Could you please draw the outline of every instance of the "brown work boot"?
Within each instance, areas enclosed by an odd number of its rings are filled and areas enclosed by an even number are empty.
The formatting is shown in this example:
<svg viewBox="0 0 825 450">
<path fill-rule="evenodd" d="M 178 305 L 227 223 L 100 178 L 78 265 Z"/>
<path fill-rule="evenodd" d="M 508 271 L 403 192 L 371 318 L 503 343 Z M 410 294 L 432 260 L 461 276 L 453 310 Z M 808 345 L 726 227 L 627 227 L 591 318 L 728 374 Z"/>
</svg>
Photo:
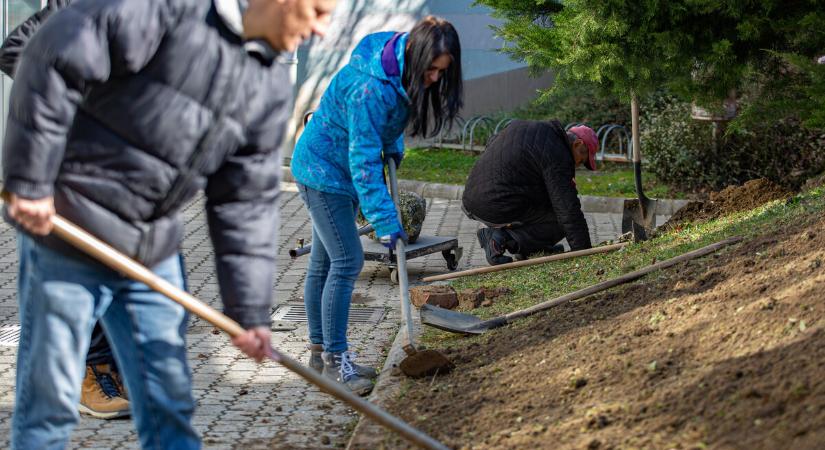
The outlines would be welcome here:
<svg viewBox="0 0 825 450">
<path fill-rule="evenodd" d="M 82 384 L 81 397 L 78 407 L 80 412 L 101 419 L 110 419 L 130 416 L 129 403 L 123 396 L 108 364 L 87 365 L 85 377 Z"/>
<path fill-rule="evenodd" d="M 121 374 L 117 369 L 116 366 L 111 366 L 110 371 L 112 377 L 115 382 L 116 386 L 121 394 L 122 399 L 129 400 L 128 391 L 125 384 Z"/>
</svg>

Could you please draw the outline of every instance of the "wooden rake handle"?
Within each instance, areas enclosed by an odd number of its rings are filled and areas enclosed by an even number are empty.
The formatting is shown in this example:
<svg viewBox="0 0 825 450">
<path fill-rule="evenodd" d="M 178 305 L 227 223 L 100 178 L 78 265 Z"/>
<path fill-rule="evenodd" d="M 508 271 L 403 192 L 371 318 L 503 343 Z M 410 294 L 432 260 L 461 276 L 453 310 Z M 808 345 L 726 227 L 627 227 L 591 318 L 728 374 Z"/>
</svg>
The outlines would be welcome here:
<svg viewBox="0 0 825 450">
<path fill-rule="evenodd" d="M 521 267 L 536 265 L 554 261 L 561 260 L 590 255 L 615 251 L 625 247 L 628 243 L 620 243 L 576 251 L 572 251 L 554 255 L 521 261 L 519 261 L 492 266 L 472 269 L 427 277 L 423 278 L 422 281 L 429 282 L 452 279 L 467 276 L 501 271 Z"/>
<path fill-rule="evenodd" d="M 633 281 L 655 271 L 670 267 L 679 263 L 711 254 L 724 247 L 740 242 L 743 238 L 739 236 L 735 236 L 723 240 L 675 257 L 647 266 L 643 268 L 623 275 L 570 293 L 557 298 L 540 303 L 529 308 L 511 313 L 504 316 L 507 322 L 523 317 L 529 316 L 567 302 L 583 298 L 616 286 Z"/>
<path fill-rule="evenodd" d="M 188 293 L 156 275 L 152 271 L 93 236 L 84 230 L 58 215 L 54 215 L 52 221 L 54 226 L 53 233 L 107 266 L 130 278 L 143 283 L 179 304 L 192 313 L 234 337 L 244 333 L 245 329 L 235 321 L 204 303 Z M 285 354 L 273 349 L 272 359 L 323 391 L 346 403 L 363 414 L 422 448 L 429 449 L 446 450 L 448 447 L 377 406 L 357 396 L 342 385 L 318 373 Z"/>
</svg>

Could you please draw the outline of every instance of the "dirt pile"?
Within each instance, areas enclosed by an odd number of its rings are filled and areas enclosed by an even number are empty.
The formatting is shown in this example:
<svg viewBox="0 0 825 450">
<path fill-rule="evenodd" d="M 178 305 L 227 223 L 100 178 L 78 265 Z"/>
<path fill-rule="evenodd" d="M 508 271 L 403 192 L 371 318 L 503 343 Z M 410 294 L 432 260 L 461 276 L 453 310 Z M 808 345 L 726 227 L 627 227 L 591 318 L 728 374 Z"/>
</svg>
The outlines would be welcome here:
<svg viewBox="0 0 825 450">
<path fill-rule="evenodd" d="M 749 181 L 740 186 L 730 186 L 718 192 L 711 193 L 708 201 L 695 201 L 689 203 L 675 213 L 660 229 L 668 230 L 690 222 L 711 220 L 732 213 L 749 210 L 771 201 L 790 197 L 793 193 L 782 187 L 764 178 Z"/>
<path fill-rule="evenodd" d="M 472 340 L 458 341 L 454 350 L 444 351 L 457 367 L 452 374 L 408 382 L 390 410 L 456 449 L 518 449 L 537 448 L 588 449 L 647 448 L 656 449 L 732 448 L 765 449 L 822 449 L 825 442 L 825 307 L 825 218 L 818 216 L 706 258 L 686 263 L 637 283 L 555 309 Z M 407 448 L 406 444 L 388 435 L 386 448 Z M 726 198 L 737 198 L 729 191 Z"/>
<path fill-rule="evenodd" d="M 807 191 L 812 190 L 821 186 L 825 185 L 825 171 L 823 173 L 817 176 L 808 179 L 802 189 L 803 191 Z"/>
</svg>

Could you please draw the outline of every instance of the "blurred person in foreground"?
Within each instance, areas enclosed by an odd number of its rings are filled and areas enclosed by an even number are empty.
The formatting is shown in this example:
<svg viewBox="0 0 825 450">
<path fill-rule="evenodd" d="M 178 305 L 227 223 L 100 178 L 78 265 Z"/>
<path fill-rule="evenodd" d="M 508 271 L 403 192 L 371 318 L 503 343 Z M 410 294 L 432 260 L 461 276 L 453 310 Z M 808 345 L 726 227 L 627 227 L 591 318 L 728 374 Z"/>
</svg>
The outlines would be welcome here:
<svg viewBox="0 0 825 450">
<path fill-rule="evenodd" d="M 271 353 L 269 318 L 276 246 L 280 159 L 279 149 L 292 99 L 288 70 L 274 60 L 280 51 L 291 51 L 313 34 L 322 34 L 336 0 L 78 0 L 50 16 L 26 45 L 17 67 L 3 152 L 7 218 L 18 227 L 20 336 L 18 353 L 15 408 L 12 423 L 12 448 L 64 448 L 78 419 L 77 405 L 91 331 L 99 319 L 107 334 L 126 384 L 141 445 L 145 448 L 185 449 L 200 448 L 200 440 L 191 423 L 194 407 L 185 341 L 188 313 L 173 301 L 91 260 L 50 234 L 55 211 L 145 265 L 172 284 L 183 288 L 183 270 L 179 253 L 183 230 L 179 209 L 203 187 L 224 311 L 248 330 L 232 343 L 258 362 Z"/>
<path fill-rule="evenodd" d="M 89 348 L 86 357 L 86 367 L 78 407 L 79 412 L 104 420 L 127 417 L 130 413 L 128 397 L 110 345 L 101 325 L 97 323 L 92 331 Z M 25 46 L 43 22 L 54 12 L 68 5 L 72 0 L 49 0 L 45 7 L 31 16 L 8 34 L 0 47 L 0 71 L 13 79 L 19 58 Z"/>
</svg>

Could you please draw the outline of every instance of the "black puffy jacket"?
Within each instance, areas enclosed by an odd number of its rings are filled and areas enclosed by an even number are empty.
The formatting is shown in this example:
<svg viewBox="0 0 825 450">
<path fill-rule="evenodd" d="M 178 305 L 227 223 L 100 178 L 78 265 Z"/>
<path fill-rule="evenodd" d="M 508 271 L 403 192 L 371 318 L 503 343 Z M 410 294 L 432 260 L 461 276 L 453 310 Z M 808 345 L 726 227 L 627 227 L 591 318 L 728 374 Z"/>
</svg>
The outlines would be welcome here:
<svg viewBox="0 0 825 450">
<path fill-rule="evenodd" d="M 34 199 L 54 195 L 56 211 L 120 250 L 149 266 L 176 253 L 184 232 L 179 210 L 201 188 L 205 189 L 208 226 L 215 250 L 217 271 L 226 313 L 246 327 L 268 324 L 277 240 L 277 221 L 280 169 L 280 145 L 293 94 L 286 66 L 247 51 L 236 27 L 224 21 L 213 2 L 205 0 L 78 0 L 50 16 L 26 45 L 16 71 L 3 150 L 4 189 L 22 197 Z M 72 251 L 52 236 L 41 239 L 41 243 L 62 251 Z"/>
<path fill-rule="evenodd" d="M 575 163 L 572 156 L 570 143 L 562 126 L 558 121 L 529 121 L 517 120 L 512 122 L 489 143 L 486 150 L 474 165 L 466 183 L 463 198 L 463 204 L 466 210 L 478 217 L 491 222 L 504 223 L 521 220 L 527 210 L 553 210 L 572 250 L 591 248 L 588 227 L 582 211 L 575 183 Z"/>
</svg>

